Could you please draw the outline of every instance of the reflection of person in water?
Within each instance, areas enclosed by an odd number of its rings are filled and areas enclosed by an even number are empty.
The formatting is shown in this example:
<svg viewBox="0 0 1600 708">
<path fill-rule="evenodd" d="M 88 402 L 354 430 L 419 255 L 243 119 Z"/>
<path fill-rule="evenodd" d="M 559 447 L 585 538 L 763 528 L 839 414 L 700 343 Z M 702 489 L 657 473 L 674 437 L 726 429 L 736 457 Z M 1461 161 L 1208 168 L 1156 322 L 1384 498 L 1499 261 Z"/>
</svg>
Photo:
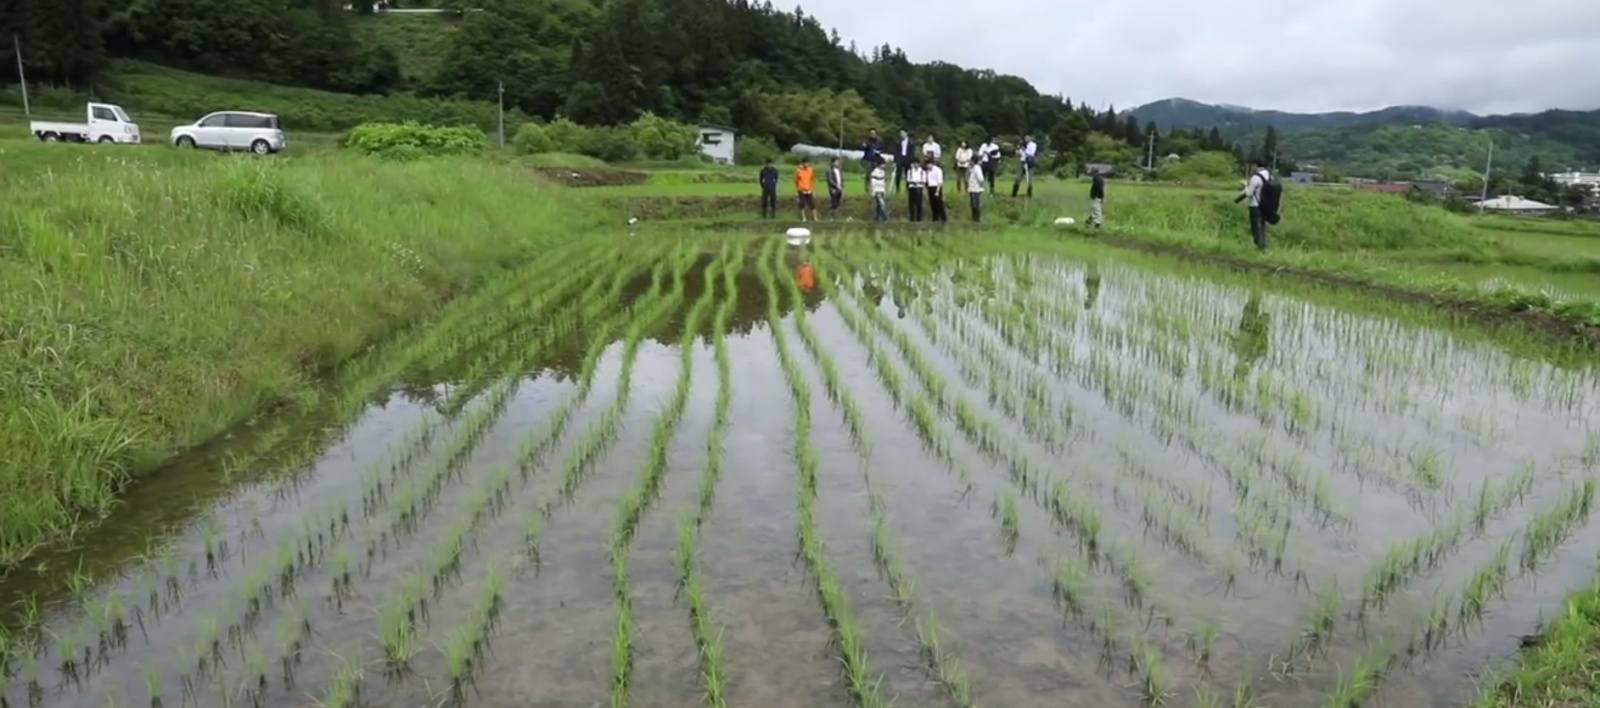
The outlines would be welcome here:
<svg viewBox="0 0 1600 708">
<path fill-rule="evenodd" d="M 1270 344 L 1270 317 L 1262 311 L 1260 293 L 1252 291 L 1243 309 L 1237 331 L 1233 338 L 1234 349 L 1238 360 L 1234 375 L 1241 378 L 1247 375 L 1251 367 L 1258 362 L 1268 353 Z"/>
<path fill-rule="evenodd" d="M 813 267 L 808 260 L 802 260 L 797 267 L 797 282 L 802 292 L 810 292 L 815 286 L 815 272 Z"/>
<path fill-rule="evenodd" d="M 910 305 L 918 298 L 919 294 L 913 282 L 908 279 L 901 283 L 895 293 L 895 300 L 898 312 L 897 311 L 898 318 L 903 319 L 906 317 L 907 307 Z"/>
<path fill-rule="evenodd" d="M 1084 281 L 1086 290 L 1086 298 L 1083 306 L 1086 311 L 1092 309 L 1099 295 L 1101 283 L 1101 276 L 1096 263 L 1090 263 L 1086 272 Z"/>
<path fill-rule="evenodd" d="M 881 306 L 884 295 L 884 292 L 878 285 L 875 277 L 868 275 L 862 287 L 862 292 L 866 299 L 872 302 L 874 306 Z"/>
</svg>

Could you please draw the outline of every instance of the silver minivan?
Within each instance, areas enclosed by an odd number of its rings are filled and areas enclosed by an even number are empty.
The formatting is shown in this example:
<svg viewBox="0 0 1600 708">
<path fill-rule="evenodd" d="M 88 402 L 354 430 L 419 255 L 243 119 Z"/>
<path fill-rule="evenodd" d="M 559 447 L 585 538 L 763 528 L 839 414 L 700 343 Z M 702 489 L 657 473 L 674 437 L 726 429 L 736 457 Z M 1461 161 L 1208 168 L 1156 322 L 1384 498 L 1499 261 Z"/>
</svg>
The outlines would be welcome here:
<svg viewBox="0 0 1600 708">
<path fill-rule="evenodd" d="M 268 113 L 237 111 L 222 111 L 208 114 L 194 123 L 173 128 L 170 135 L 171 144 L 178 147 L 224 150 L 248 150 L 257 154 L 271 154 L 285 149 L 286 141 L 277 115 Z"/>
</svg>

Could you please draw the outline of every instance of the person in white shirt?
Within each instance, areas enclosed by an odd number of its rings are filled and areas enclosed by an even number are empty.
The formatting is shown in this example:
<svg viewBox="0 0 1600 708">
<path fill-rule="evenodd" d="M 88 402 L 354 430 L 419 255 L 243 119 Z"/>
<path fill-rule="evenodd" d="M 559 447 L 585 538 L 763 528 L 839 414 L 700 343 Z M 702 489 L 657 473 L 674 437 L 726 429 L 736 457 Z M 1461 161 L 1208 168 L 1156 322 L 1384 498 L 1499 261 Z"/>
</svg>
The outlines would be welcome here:
<svg viewBox="0 0 1600 708">
<path fill-rule="evenodd" d="M 984 174 L 983 182 L 992 183 L 998 168 L 1001 153 L 1001 149 L 991 135 L 979 146 L 977 157 L 978 166 Z"/>
<path fill-rule="evenodd" d="M 944 179 L 944 173 L 937 160 L 930 159 L 927 164 L 926 171 L 927 194 L 930 210 L 931 221 L 938 223 L 948 222 L 943 193 Z"/>
<path fill-rule="evenodd" d="M 968 170 L 967 181 L 967 190 L 973 222 L 981 222 L 982 199 L 986 183 L 984 171 L 981 167 Z"/>
<path fill-rule="evenodd" d="M 874 202 L 874 220 L 880 222 L 888 221 L 887 198 L 887 175 L 884 169 L 884 160 L 880 157 L 875 163 L 869 174 L 869 186 Z"/>
<path fill-rule="evenodd" d="M 1033 174 L 1036 167 L 1037 149 L 1037 144 L 1030 135 L 1025 135 L 1018 148 L 1019 170 L 1011 192 L 1012 197 L 1018 196 L 1019 188 L 1024 182 L 1027 186 L 1027 195 L 1030 199 L 1033 195 Z"/>
<path fill-rule="evenodd" d="M 974 152 L 964 139 L 959 145 L 955 153 L 956 180 L 958 192 L 964 192 L 966 188 L 966 180 L 967 172 L 973 165 Z"/>
<path fill-rule="evenodd" d="M 908 218 L 914 222 L 920 222 L 923 216 L 924 208 L 924 195 L 926 183 L 926 158 L 912 163 L 908 168 L 906 181 L 908 200 Z"/>
<path fill-rule="evenodd" d="M 929 135 L 922 147 L 922 156 L 930 159 L 936 163 L 942 158 L 942 147 L 939 143 L 935 141 L 934 136 Z"/>
</svg>

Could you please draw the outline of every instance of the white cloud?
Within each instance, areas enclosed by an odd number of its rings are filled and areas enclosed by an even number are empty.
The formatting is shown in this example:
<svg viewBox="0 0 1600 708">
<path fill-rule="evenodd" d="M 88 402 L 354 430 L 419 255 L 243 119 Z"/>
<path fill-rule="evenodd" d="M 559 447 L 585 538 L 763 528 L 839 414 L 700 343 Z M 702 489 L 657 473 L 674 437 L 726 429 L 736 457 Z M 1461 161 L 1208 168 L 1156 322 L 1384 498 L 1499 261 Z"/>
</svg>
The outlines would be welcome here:
<svg viewBox="0 0 1600 708">
<path fill-rule="evenodd" d="M 1493 113 L 1561 108 L 1600 109 L 1600 0 L 1340 0 L 1334 3 L 1299 0 L 1109 0 L 1094 3 L 1035 0 L 807 0 L 802 10 L 863 48 L 886 43 L 902 48 L 914 61 L 940 60 L 1022 76 L 1047 93 L 1062 93 L 1076 101 L 1127 108 L 1156 99 L 1178 96 L 1209 102 L 1296 111 L 1367 110 L 1391 105 L 1416 104 Z"/>
</svg>

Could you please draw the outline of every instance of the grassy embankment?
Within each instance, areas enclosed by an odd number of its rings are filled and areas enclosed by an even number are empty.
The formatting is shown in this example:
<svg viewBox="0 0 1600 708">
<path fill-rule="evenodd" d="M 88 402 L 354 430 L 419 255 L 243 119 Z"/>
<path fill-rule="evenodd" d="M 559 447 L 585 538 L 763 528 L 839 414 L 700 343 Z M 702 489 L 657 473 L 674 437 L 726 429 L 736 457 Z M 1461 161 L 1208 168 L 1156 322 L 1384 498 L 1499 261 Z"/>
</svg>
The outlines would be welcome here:
<svg viewBox="0 0 1600 708">
<path fill-rule="evenodd" d="M 44 145 L 26 140 L 0 140 L 0 191 L 0 314 L 5 322 L 0 368 L 8 382 L 0 397 L 0 570 L 39 544 L 63 538 L 114 505 L 127 482 L 272 405 L 317 398 L 322 374 L 511 264 L 536 257 L 542 246 L 596 225 L 557 188 L 530 179 L 527 172 L 487 162 L 435 161 L 401 166 L 329 153 L 300 158 L 262 159 L 152 148 Z"/>
</svg>

